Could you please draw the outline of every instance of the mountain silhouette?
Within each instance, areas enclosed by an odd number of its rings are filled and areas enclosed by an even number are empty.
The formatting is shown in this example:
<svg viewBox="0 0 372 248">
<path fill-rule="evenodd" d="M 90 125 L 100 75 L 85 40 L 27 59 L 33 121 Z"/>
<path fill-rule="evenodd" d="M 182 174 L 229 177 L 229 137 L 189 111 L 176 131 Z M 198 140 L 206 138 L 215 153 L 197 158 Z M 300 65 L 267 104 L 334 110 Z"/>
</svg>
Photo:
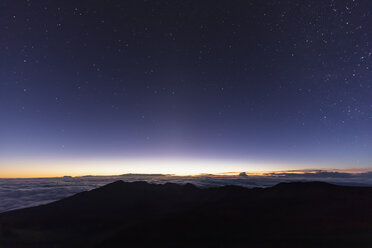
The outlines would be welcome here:
<svg viewBox="0 0 372 248">
<path fill-rule="evenodd" d="M 215 188 L 198 188 L 191 184 L 182 185 L 169 183 L 163 184 L 150 184 L 146 182 L 129 182 L 118 181 L 93 190 L 83 192 L 49 204 L 7 212 L 0 214 L 0 247 L 142 247 L 255 247 L 259 248 L 272 247 L 372 247 L 372 188 L 340 186 L 319 182 L 310 182 L 282 183 L 269 188 L 257 188 L 251 189 L 235 186 L 227 186 Z"/>
</svg>

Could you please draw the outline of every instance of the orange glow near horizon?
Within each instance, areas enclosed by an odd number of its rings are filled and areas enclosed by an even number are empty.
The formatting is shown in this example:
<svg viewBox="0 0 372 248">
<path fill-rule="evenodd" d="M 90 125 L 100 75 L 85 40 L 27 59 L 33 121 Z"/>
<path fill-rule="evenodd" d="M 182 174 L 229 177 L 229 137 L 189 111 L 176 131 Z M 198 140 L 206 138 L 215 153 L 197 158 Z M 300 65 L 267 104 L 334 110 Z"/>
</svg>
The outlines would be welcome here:
<svg viewBox="0 0 372 248">
<path fill-rule="evenodd" d="M 71 176 L 98 175 L 117 175 L 129 173 L 146 174 L 163 174 L 186 175 L 224 173 L 227 171 L 262 171 L 261 166 L 247 163 L 237 162 L 210 161 L 204 160 L 187 160 L 165 159 L 129 159 L 125 160 L 69 160 L 54 162 L 56 161 L 41 161 L 29 163 L 19 162 L 8 163 L 0 167 L 0 178 L 17 178 L 21 177 L 25 178 L 36 177 L 48 177 Z"/>
<path fill-rule="evenodd" d="M 81 160 L 62 160 L 57 162 L 52 160 L 47 161 L 45 160 L 41 161 L 25 162 L 21 161 L 4 163 L 0 163 L 0 178 L 25 178 L 48 177 L 74 176 L 95 175 L 107 176 L 110 175 L 117 175 L 130 173 L 141 174 L 167 174 L 184 176 L 187 175 L 213 174 L 217 176 L 233 176 L 245 171 L 248 175 L 263 176 L 282 172 L 297 173 L 311 172 L 319 169 L 304 169 L 307 168 L 316 168 L 315 166 L 305 165 L 299 169 L 299 165 L 285 164 L 287 165 L 253 162 L 211 160 L 163 159 L 135 159 L 113 160 Z M 354 173 L 366 171 L 366 169 L 349 169 L 341 170 L 327 169 L 333 171 L 342 171 Z M 321 169 L 326 170 L 322 165 Z"/>
</svg>

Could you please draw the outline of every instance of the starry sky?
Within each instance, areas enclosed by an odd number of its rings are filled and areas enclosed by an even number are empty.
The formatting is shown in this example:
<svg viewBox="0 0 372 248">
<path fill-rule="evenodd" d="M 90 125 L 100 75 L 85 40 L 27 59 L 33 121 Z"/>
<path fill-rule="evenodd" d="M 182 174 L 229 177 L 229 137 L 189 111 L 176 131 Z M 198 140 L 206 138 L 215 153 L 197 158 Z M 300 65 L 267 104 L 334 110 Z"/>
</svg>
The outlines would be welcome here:
<svg viewBox="0 0 372 248">
<path fill-rule="evenodd" d="M 234 170 L 233 161 L 239 161 L 241 169 L 274 169 L 267 164 L 291 165 L 291 168 L 372 168 L 372 2 L 368 0 L 264 0 L 206 0 L 202 1 L 160 0 L 73 0 L 58 1 L 36 0 L 2 0 L 0 7 L 0 176 L 18 172 L 26 168 L 33 171 L 37 163 L 40 175 L 55 166 L 64 174 L 69 167 L 62 161 L 100 160 L 99 168 L 110 168 L 105 161 L 114 160 L 117 171 L 146 172 L 140 163 L 120 165 L 120 161 L 131 159 L 170 159 L 180 161 L 186 172 L 188 164 L 184 161 L 200 159 L 204 161 L 228 161 L 220 166 L 220 171 Z M 159 162 L 148 172 L 169 171 L 180 165 L 168 163 L 166 169 Z M 193 171 L 204 171 L 203 163 L 197 163 Z"/>
</svg>

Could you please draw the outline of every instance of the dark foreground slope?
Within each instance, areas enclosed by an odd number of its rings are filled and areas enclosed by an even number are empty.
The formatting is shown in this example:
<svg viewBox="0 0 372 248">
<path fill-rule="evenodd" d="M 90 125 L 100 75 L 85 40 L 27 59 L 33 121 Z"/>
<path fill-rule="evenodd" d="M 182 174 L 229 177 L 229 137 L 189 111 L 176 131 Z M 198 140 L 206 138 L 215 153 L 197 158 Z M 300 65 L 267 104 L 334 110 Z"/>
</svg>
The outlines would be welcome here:
<svg viewBox="0 0 372 248">
<path fill-rule="evenodd" d="M 59 201 L 46 205 L 18 210 L 0 214 L 0 247 L 166 247 L 318 247 L 372 247 L 372 188 L 337 186 L 320 182 L 306 183 L 282 183 L 270 188 L 249 189 L 230 186 L 206 189 L 201 189 L 189 184 L 183 186 L 174 184 L 155 185 L 144 182 L 127 183 L 119 181 L 94 190 L 77 194 Z"/>
</svg>

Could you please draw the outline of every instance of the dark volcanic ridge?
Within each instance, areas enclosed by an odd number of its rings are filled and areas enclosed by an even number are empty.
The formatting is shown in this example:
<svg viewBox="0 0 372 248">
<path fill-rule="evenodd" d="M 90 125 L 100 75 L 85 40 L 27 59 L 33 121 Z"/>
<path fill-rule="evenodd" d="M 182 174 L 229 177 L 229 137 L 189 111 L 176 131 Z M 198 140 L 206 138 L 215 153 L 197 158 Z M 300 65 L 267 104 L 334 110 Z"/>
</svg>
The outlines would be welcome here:
<svg viewBox="0 0 372 248">
<path fill-rule="evenodd" d="M 173 247 L 353 247 L 372 247 L 372 187 L 360 187 L 338 186 L 322 182 L 307 182 L 281 183 L 269 188 L 256 188 L 250 189 L 237 186 L 226 186 L 214 188 L 199 188 L 191 184 L 180 185 L 171 183 L 161 184 L 151 184 L 143 181 L 130 183 L 121 181 L 117 181 L 99 188 L 77 194 L 49 204 L 7 212 L 0 214 L 0 242 L 3 247 Z"/>
</svg>

